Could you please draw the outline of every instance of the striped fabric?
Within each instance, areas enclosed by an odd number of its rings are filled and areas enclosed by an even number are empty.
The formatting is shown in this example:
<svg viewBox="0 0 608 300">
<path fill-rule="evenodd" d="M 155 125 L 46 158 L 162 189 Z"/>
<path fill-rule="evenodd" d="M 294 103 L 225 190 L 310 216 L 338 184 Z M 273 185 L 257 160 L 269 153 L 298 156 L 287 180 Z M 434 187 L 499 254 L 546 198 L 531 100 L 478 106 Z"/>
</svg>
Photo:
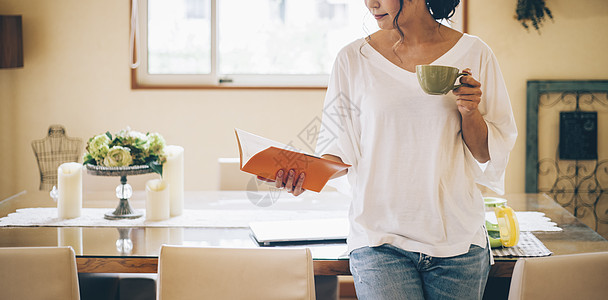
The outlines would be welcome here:
<svg viewBox="0 0 608 300">
<path fill-rule="evenodd" d="M 492 252 L 495 257 L 535 257 L 548 256 L 552 254 L 550 250 L 546 248 L 544 244 L 530 232 L 523 231 L 520 232 L 519 241 L 517 245 L 513 247 L 504 247 L 493 249 L 492 248 Z"/>
</svg>

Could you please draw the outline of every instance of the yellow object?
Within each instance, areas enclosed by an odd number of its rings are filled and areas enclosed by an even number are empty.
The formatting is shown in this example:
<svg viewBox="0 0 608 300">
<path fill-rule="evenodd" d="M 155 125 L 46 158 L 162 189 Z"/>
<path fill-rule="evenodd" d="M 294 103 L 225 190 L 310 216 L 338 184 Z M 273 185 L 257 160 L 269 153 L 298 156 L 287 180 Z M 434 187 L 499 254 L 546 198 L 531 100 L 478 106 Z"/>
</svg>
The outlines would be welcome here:
<svg viewBox="0 0 608 300">
<path fill-rule="evenodd" d="M 513 209 L 507 206 L 498 206 L 494 208 L 497 219 L 500 235 L 501 242 L 504 247 L 511 247 L 517 245 L 519 237 L 519 225 L 515 214 Z"/>
<path fill-rule="evenodd" d="M 490 219 L 485 221 L 491 248 L 507 247 L 516 246 L 519 238 L 519 225 L 514 211 L 506 205 L 507 200 L 503 198 L 491 197 L 484 197 L 485 208 L 487 213 L 493 213 L 496 217 L 496 223 Z"/>
</svg>

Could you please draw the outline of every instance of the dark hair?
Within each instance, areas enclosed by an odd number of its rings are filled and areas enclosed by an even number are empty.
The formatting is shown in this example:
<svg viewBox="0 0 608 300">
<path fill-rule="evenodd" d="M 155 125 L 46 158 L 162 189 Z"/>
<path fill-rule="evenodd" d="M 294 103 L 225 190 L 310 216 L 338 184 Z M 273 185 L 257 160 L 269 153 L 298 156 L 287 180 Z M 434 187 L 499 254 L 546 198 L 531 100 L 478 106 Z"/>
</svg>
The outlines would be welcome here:
<svg viewBox="0 0 608 300">
<path fill-rule="evenodd" d="M 456 6 L 458 6 L 461 0 L 426 0 L 426 4 L 433 18 L 437 20 L 448 19 L 454 15 Z"/>
<path fill-rule="evenodd" d="M 428 8 L 431 15 L 435 20 L 449 19 L 454 15 L 456 6 L 458 6 L 461 0 L 425 0 L 427 8 Z M 403 4 L 404 0 L 400 0 L 400 6 L 398 11 L 396 15 L 393 20 L 393 26 L 397 31 L 400 37 L 399 41 L 395 43 L 393 47 L 393 51 L 396 51 L 396 49 L 401 43 L 405 37 L 398 23 L 398 19 L 402 12 L 403 8 Z M 407 0 L 411 2 L 413 0 Z"/>
</svg>

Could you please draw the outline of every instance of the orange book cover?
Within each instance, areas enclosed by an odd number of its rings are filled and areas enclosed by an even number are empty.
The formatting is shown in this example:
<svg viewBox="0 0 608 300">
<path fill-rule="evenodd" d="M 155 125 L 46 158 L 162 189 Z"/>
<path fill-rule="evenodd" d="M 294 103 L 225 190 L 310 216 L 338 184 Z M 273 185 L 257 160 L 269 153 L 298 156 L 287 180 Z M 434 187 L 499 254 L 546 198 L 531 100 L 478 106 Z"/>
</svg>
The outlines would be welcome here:
<svg viewBox="0 0 608 300">
<path fill-rule="evenodd" d="M 341 171 L 347 169 L 350 165 L 332 161 L 301 152 L 288 149 L 286 145 L 274 141 L 239 129 L 235 129 L 236 136 L 239 149 L 240 161 L 240 168 L 242 171 L 270 179 L 275 180 L 276 174 L 281 168 L 286 172 L 292 169 L 299 175 L 303 171 L 306 175 L 303 186 L 304 189 L 313 191 L 320 192 L 327 182 L 332 176 Z"/>
</svg>

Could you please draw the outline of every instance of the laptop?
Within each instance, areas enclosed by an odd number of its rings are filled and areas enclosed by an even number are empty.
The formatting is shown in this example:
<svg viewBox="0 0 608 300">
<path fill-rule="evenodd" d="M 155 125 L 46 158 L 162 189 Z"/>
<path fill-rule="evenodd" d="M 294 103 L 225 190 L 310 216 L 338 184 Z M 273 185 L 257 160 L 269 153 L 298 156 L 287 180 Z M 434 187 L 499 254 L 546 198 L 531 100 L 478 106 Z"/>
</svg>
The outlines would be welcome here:
<svg viewBox="0 0 608 300">
<path fill-rule="evenodd" d="M 337 218 L 333 219 L 288 220 L 284 221 L 256 221 L 249 224 L 253 237 L 259 245 L 266 246 L 288 244 L 332 243 L 344 243 L 349 232 L 349 223 L 347 218 Z"/>
</svg>

